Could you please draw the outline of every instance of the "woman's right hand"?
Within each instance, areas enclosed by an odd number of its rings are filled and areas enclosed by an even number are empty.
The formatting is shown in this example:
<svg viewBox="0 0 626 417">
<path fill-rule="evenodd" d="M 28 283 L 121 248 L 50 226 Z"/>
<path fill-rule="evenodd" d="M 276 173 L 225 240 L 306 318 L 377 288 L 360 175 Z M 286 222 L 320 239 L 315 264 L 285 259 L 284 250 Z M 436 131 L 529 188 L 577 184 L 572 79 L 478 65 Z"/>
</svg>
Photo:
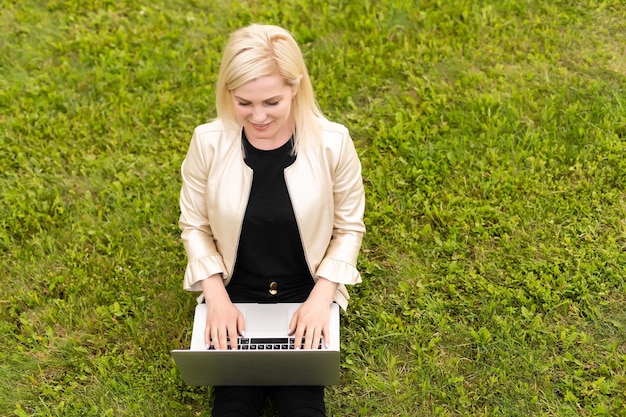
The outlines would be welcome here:
<svg viewBox="0 0 626 417">
<path fill-rule="evenodd" d="M 205 343 L 207 347 L 212 343 L 216 350 L 227 350 L 229 345 L 233 349 L 237 349 L 237 336 L 243 336 L 245 324 L 243 315 L 231 301 L 225 289 L 221 275 L 217 274 L 212 276 L 201 282 L 207 306 L 206 326 L 204 335 Z"/>
</svg>

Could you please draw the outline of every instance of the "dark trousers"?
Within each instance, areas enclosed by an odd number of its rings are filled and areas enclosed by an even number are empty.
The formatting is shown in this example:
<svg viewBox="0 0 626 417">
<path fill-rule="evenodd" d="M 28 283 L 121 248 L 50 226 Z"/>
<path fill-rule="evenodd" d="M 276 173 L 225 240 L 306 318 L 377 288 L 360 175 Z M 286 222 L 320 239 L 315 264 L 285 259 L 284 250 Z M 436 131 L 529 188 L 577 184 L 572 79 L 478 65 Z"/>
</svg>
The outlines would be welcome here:
<svg viewBox="0 0 626 417">
<path fill-rule="evenodd" d="M 279 417 L 325 417 L 324 386 L 292 386 L 270 387 L 244 386 L 220 386 L 214 388 L 213 417 L 259 417 L 262 409 L 267 399 L 276 407 Z"/>
</svg>

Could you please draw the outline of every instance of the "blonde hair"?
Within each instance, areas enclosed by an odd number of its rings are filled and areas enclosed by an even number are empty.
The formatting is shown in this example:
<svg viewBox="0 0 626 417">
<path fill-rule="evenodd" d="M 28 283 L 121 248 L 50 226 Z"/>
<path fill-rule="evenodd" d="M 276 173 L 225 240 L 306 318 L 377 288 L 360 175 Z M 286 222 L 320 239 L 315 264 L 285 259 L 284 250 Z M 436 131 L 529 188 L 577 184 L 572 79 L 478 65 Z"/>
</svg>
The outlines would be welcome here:
<svg viewBox="0 0 626 417">
<path fill-rule="evenodd" d="M 297 90 L 291 110 L 293 115 L 296 131 L 294 145 L 294 151 L 296 152 L 319 138 L 321 126 L 319 120 L 324 118 L 315 99 L 311 82 L 301 50 L 292 35 L 286 30 L 277 26 L 254 24 L 232 32 L 223 54 L 216 86 L 216 103 L 217 117 L 228 127 L 240 127 L 235 116 L 231 91 L 253 80 L 278 73 L 288 86 L 296 86 Z"/>
</svg>

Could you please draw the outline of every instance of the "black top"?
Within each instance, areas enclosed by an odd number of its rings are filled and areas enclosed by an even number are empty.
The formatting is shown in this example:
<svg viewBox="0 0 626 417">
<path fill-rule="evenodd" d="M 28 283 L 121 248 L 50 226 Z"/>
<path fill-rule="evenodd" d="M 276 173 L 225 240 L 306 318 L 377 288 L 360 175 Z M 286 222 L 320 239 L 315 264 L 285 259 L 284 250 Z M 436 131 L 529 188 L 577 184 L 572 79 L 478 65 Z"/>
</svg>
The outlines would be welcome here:
<svg viewBox="0 0 626 417">
<path fill-rule="evenodd" d="M 242 138 L 245 155 L 245 162 L 253 171 L 253 180 L 247 207 L 244 218 L 233 275 L 227 290 L 233 302 L 304 302 L 310 292 L 314 283 L 305 260 L 304 253 L 296 220 L 285 180 L 284 170 L 296 161 L 296 156 L 292 154 L 293 144 L 293 136 L 285 145 L 273 150 L 259 150 L 251 145 L 243 133 Z"/>
</svg>

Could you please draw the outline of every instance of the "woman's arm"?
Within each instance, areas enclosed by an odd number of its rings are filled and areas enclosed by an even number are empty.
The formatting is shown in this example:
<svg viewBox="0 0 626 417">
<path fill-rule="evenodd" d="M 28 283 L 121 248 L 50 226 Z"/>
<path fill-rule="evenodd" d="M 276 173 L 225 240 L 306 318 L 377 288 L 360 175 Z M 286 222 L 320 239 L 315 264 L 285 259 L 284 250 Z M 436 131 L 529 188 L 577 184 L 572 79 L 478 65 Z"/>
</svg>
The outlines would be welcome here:
<svg viewBox="0 0 626 417">
<path fill-rule="evenodd" d="M 183 183 L 180 195 L 180 206 L 181 212 L 179 223 L 188 260 L 188 264 L 185 273 L 184 288 L 188 290 L 202 290 L 207 306 L 207 312 L 205 332 L 205 342 L 208 347 L 212 340 L 215 349 L 228 349 L 227 338 L 231 335 L 230 346 L 236 348 L 236 336 L 243 333 L 244 324 L 243 316 L 230 300 L 225 288 L 222 275 L 226 270 L 222 257 L 216 247 L 208 213 L 206 196 L 210 162 L 213 157 L 213 148 L 203 143 L 200 132 L 196 129 L 181 169 Z"/>
<path fill-rule="evenodd" d="M 331 281 L 346 284 L 356 284 L 362 281 L 360 275 L 356 268 L 356 264 L 360 250 L 363 236 L 365 232 L 364 218 L 365 196 L 361 171 L 361 165 L 353 142 L 347 130 L 346 130 L 339 147 L 333 151 L 336 161 L 333 173 L 333 223 L 332 238 L 328 244 L 324 257 L 317 269 L 316 276 L 325 278 Z"/>
<path fill-rule="evenodd" d="M 184 279 L 184 289 L 196 291 L 202 290 L 199 282 L 215 274 L 223 274 L 226 270 L 223 260 L 215 245 L 211 223 L 208 213 L 206 196 L 210 162 L 214 155 L 213 147 L 203 143 L 200 133 L 195 129 L 188 151 L 181 167 L 182 183 L 180 195 L 180 209 L 179 226 L 182 231 L 181 237 L 186 251 L 188 261 Z"/>
</svg>

